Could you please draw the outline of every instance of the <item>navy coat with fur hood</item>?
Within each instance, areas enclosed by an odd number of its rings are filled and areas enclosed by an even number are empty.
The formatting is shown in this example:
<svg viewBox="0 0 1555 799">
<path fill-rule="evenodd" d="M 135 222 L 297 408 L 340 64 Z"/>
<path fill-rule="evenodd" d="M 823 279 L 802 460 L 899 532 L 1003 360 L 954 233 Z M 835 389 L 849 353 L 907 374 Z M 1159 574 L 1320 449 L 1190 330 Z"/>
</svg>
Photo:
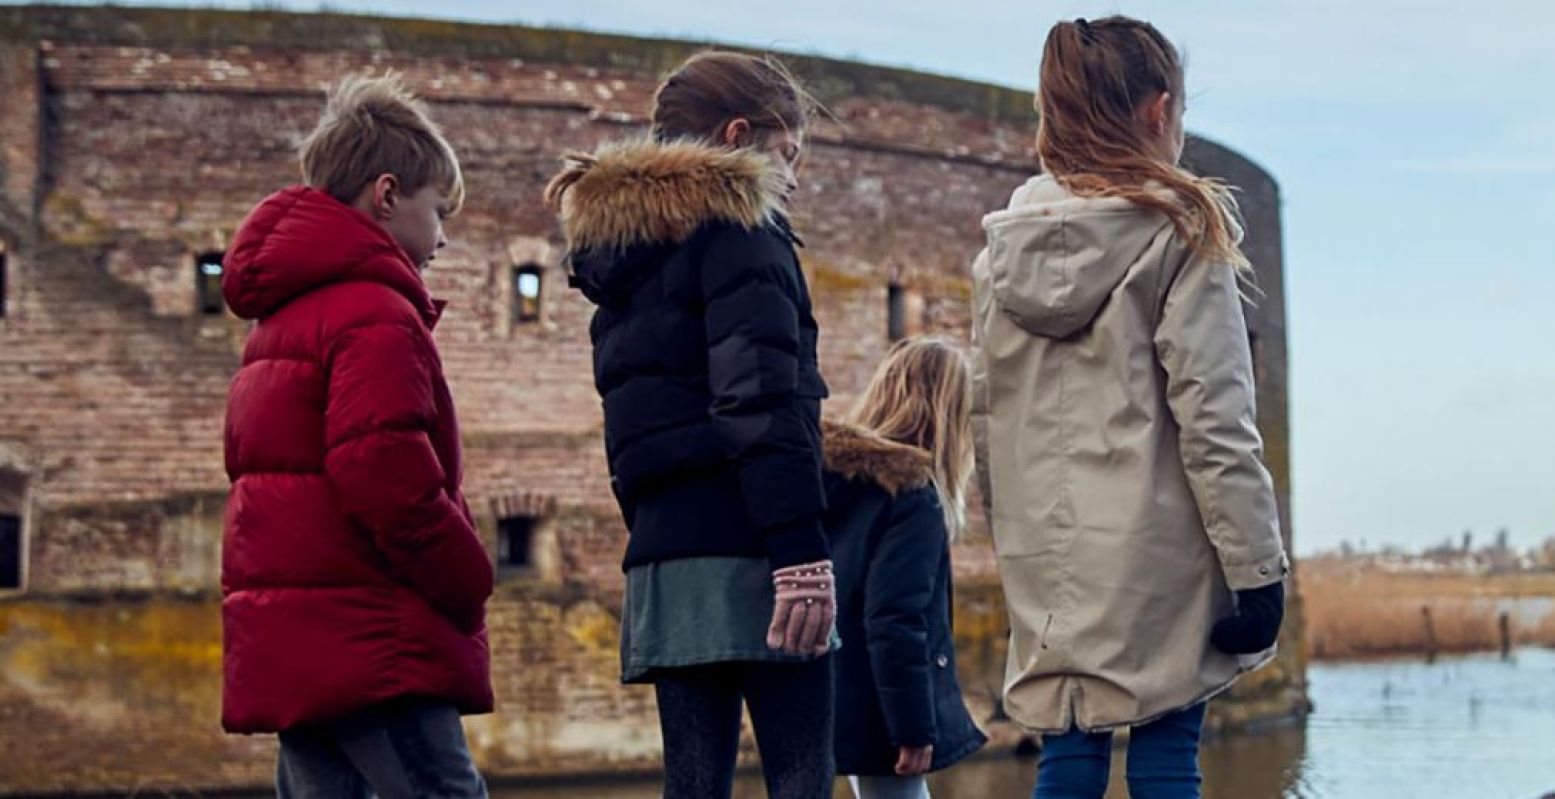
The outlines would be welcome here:
<svg viewBox="0 0 1555 799">
<path fill-rule="evenodd" d="M 838 628 L 844 646 L 835 654 L 835 755 L 838 773 L 881 776 L 894 774 L 898 746 L 934 745 L 931 770 L 941 770 L 972 754 L 986 742 L 964 704 L 958 680 L 952 637 L 952 576 L 948 536 L 934 486 L 930 455 L 921 449 L 890 441 L 868 431 L 830 421 L 825 424 L 824 465 L 829 507 L 824 517 L 837 572 Z"/>
<path fill-rule="evenodd" d="M 609 144 L 591 156 L 573 157 L 561 180 L 570 184 L 562 198 L 562 219 L 569 245 L 570 282 L 598 307 L 591 323 L 595 383 L 603 402 L 605 445 L 614 490 L 630 532 L 624 567 L 688 557 L 717 556 L 765 557 L 774 569 L 829 557 L 819 518 L 824 505 L 818 404 L 828 394 L 816 361 L 817 333 L 809 293 L 794 250 L 797 241 L 781 212 L 787 179 L 760 153 L 692 144 L 644 142 Z"/>
</svg>

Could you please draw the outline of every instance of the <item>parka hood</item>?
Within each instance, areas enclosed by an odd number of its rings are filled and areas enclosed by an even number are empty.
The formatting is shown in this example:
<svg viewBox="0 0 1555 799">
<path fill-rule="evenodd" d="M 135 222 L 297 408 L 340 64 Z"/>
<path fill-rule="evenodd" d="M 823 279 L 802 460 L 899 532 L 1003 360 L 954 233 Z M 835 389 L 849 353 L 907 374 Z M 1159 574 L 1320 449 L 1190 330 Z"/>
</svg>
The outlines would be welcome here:
<svg viewBox="0 0 1555 799">
<path fill-rule="evenodd" d="M 995 299 L 1003 312 L 1031 334 L 1062 339 L 1087 328 L 1133 264 L 1148 250 L 1152 241 L 1172 224 L 1164 214 L 1119 197 L 1083 197 L 1072 194 L 1049 175 L 1036 176 L 1015 191 L 1007 209 L 987 215 L 982 222 L 988 238 L 986 254 Z"/>
<path fill-rule="evenodd" d="M 570 156 L 563 174 L 574 178 L 561 200 L 561 220 L 568 243 L 568 261 L 572 284 L 596 302 L 633 284 L 646 263 L 657 262 L 656 252 L 682 243 L 706 223 L 723 222 L 751 229 L 774 223 L 786 230 L 781 209 L 788 187 L 784 173 L 765 156 L 750 150 L 730 150 L 693 142 L 663 143 L 641 139 L 605 144 L 590 156 Z"/>
<path fill-rule="evenodd" d="M 920 448 L 892 441 L 864 428 L 827 418 L 822 423 L 824 468 L 848 479 L 861 479 L 874 483 L 893 495 L 905 490 L 923 487 L 931 483 L 933 472 L 932 458 L 929 453 Z"/>
</svg>

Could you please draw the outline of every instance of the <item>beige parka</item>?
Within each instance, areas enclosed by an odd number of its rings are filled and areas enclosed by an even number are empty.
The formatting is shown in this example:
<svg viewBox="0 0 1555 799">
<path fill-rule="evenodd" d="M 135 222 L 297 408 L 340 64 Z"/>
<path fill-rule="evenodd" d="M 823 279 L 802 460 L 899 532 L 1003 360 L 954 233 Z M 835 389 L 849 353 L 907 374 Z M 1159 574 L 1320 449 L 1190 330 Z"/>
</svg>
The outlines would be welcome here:
<svg viewBox="0 0 1555 799">
<path fill-rule="evenodd" d="M 1048 176 L 1037 176 L 1016 191 L 1007 209 L 984 217 L 988 245 L 974 262 L 974 419 L 980 484 L 991 505 L 990 517 L 1012 629 L 1005 684 L 1006 709 L 1013 719 L 1034 731 L 1099 730 L 1139 724 L 1207 699 L 1273 656 L 1273 651 L 1238 657 L 1221 653 L 1209 644 L 1213 623 L 1234 613 L 1234 592 L 1280 581 L 1287 573 L 1271 477 L 1261 461 L 1262 443 L 1255 422 L 1253 370 L 1236 269 L 1193 253 L 1165 215 L 1122 199 L 1074 197 Z"/>
</svg>

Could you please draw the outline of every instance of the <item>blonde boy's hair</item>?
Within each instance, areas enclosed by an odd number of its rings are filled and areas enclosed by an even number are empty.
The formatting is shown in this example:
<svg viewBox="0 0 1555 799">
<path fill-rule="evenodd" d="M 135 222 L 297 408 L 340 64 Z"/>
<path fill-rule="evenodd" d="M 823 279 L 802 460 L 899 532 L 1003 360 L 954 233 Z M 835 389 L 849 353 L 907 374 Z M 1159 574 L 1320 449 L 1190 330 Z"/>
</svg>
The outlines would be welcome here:
<svg viewBox="0 0 1555 799">
<path fill-rule="evenodd" d="M 326 107 L 318 124 L 301 145 L 300 156 L 304 182 L 345 203 L 353 203 L 364 189 L 385 172 L 398 178 L 403 191 L 410 195 L 431 184 L 442 193 L 451 213 L 457 211 L 464 201 L 464 183 L 458 159 L 436 123 L 431 120 L 426 103 L 407 90 L 400 76 L 393 72 L 377 77 L 364 74 L 348 75 L 329 90 Z"/>
</svg>

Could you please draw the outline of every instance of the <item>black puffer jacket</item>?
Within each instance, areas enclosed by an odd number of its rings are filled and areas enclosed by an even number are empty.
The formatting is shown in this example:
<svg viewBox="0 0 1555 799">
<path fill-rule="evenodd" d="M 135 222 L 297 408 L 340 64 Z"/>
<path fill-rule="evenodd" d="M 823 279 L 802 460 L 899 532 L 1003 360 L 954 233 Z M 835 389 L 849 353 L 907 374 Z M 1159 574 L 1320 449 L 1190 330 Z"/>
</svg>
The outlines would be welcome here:
<svg viewBox="0 0 1555 799">
<path fill-rule="evenodd" d="M 837 572 L 839 632 L 844 643 L 835 660 L 835 757 L 839 774 L 893 775 L 898 746 L 934 745 L 931 771 L 946 768 L 978 750 L 986 741 L 963 703 L 952 640 L 952 570 L 943 515 L 932 484 L 930 456 L 921 449 L 899 444 L 857 428 L 829 422 L 825 426 L 825 474 L 829 506 L 824 518 Z"/>
<path fill-rule="evenodd" d="M 774 568 L 828 558 L 819 518 L 825 503 L 820 471 L 819 402 L 828 394 L 816 362 L 817 331 L 808 290 L 794 250 L 797 241 L 781 212 L 784 178 L 762 155 L 681 143 L 633 142 L 608 146 L 569 165 L 574 181 L 563 198 L 562 216 L 569 243 L 570 283 L 598 306 L 590 328 L 596 384 L 603 401 L 607 454 L 615 492 L 631 534 L 623 567 L 694 556 L 765 556 Z"/>
</svg>

